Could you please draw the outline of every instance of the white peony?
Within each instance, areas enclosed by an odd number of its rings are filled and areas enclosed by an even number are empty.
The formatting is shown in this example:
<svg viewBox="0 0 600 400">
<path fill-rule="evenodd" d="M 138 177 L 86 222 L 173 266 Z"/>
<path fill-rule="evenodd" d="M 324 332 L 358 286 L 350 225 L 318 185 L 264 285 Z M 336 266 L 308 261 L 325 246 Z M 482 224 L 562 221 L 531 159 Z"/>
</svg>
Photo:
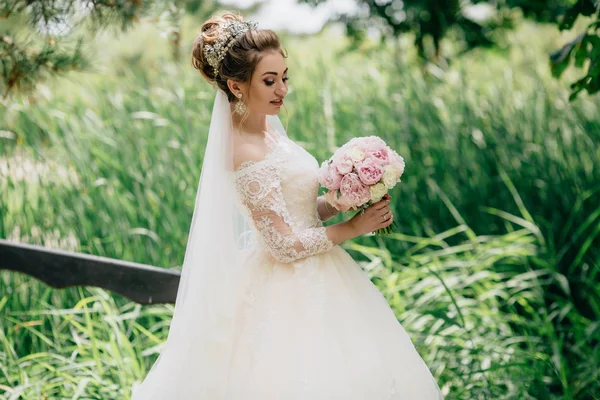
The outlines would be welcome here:
<svg viewBox="0 0 600 400">
<path fill-rule="evenodd" d="M 385 167 L 384 172 L 382 180 L 387 189 L 390 189 L 394 187 L 399 180 L 399 179 L 401 175 L 401 171 L 397 168 L 391 164 L 390 164 L 386 166 Z"/>
<path fill-rule="evenodd" d="M 387 189 L 386 185 L 380 182 L 376 184 L 371 186 L 370 187 L 370 199 L 372 203 L 377 202 L 381 200 L 383 196 L 387 193 Z"/>
<path fill-rule="evenodd" d="M 365 154 L 361 149 L 361 148 L 357 146 L 353 146 L 351 150 L 350 150 L 348 154 L 353 161 L 356 162 L 364 160 L 365 156 Z"/>
</svg>

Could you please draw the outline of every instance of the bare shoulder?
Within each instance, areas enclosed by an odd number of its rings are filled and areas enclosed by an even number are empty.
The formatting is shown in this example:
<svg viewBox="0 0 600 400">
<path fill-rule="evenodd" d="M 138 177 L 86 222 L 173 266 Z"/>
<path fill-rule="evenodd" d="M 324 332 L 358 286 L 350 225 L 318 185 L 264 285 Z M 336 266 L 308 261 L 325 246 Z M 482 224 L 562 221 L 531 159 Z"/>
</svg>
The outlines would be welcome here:
<svg viewBox="0 0 600 400">
<path fill-rule="evenodd" d="M 233 166 L 234 170 L 238 169 L 242 163 L 255 161 L 254 162 L 263 160 L 268 152 L 268 149 L 256 143 L 249 142 L 245 142 L 237 143 L 234 142 L 233 155 Z"/>
</svg>

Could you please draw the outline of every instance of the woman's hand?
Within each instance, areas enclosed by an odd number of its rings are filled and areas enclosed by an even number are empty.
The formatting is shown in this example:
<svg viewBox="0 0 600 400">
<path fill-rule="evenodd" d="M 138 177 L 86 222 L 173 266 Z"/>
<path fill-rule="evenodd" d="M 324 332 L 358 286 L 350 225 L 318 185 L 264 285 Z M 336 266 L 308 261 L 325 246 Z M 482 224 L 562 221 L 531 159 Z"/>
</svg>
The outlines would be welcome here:
<svg viewBox="0 0 600 400">
<path fill-rule="evenodd" d="M 378 202 L 373 204 L 362 213 L 358 213 L 348 221 L 357 236 L 363 235 L 388 226 L 393 222 L 393 215 L 389 206 L 391 197 L 388 193 Z"/>
</svg>

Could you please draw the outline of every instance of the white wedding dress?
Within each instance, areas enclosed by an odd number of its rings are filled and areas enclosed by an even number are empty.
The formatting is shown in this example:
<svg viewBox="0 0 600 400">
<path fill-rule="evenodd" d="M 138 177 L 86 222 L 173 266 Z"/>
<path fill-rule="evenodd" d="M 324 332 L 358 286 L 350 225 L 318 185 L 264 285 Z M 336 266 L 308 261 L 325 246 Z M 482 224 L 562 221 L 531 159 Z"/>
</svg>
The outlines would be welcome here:
<svg viewBox="0 0 600 400">
<path fill-rule="evenodd" d="M 230 363 L 226 399 L 233 400 L 435 400 L 444 399 L 433 376 L 384 298 L 365 273 L 345 250 L 329 241 L 317 210 L 318 181 L 317 174 L 319 167 L 317 160 L 299 145 L 284 135 L 270 142 L 270 152 L 263 160 L 246 162 L 231 174 L 240 206 L 252 224 L 255 245 L 249 251 L 243 267 L 241 300 L 236 308 L 234 345 Z"/>
</svg>

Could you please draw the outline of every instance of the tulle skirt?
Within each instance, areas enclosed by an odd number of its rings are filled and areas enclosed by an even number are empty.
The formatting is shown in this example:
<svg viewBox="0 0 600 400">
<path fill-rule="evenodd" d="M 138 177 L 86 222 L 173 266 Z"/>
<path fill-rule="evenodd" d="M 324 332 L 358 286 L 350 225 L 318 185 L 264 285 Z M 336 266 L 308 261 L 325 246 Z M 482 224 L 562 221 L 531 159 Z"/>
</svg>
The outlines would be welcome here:
<svg viewBox="0 0 600 400">
<path fill-rule="evenodd" d="M 330 251 L 289 264 L 279 263 L 256 250 L 246 262 L 243 292 L 236 315 L 235 341 L 230 365 L 226 399 L 232 400 L 438 400 L 443 398 L 436 381 L 383 296 L 360 267 L 344 249 L 336 245 Z"/>
</svg>

